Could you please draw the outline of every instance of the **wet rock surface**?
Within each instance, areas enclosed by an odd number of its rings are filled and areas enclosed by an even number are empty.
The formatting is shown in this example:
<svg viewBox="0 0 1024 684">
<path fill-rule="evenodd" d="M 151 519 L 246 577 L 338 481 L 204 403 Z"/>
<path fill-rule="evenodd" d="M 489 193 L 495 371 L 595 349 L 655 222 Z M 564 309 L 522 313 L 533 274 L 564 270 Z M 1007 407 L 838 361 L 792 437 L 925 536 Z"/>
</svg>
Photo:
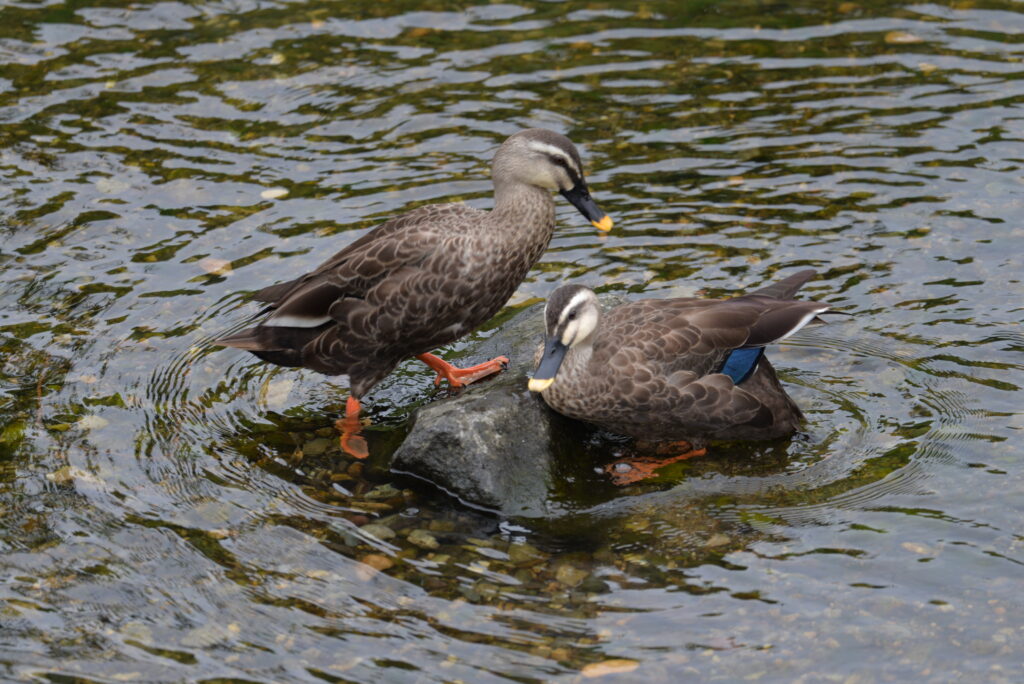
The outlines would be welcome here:
<svg viewBox="0 0 1024 684">
<path fill-rule="evenodd" d="M 602 472 L 613 436 L 598 432 L 592 427 L 557 414 L 527 388 L 535 353 L 543 337 L 543 304 L 537 304 L 502 322 L 497 333 L 474 342 L 459 358 L 449 359 L 460 365 L 471 365 L 502 354 L 510 358 L 510 367 L 499 375 L 484 380 L 420 407 L 413 415 L 408 434 L 391 458 L 391 471 L 428 481 L 463 503 L 493 511 L 507 517 L 551 521 L 555 527 L 565 522 L 566 513 L 579 513 L 613 497 L 616 487 Z M 606 308 L 622 302 L 621 296 L 602 296 Z"/>
<path fill-rule="evenodd" d="M 584 471 L 593 470 L 586 457 L 581 458 L 581 445 L 595 433 L 592 428 L 564 417 L 549 409 L 540 397 L 526 389 L 535 351 L 543 339 L 543 304 L 536 304 L 501 322 L 497 333 L 473 343 L 460 358 L 448 359 L 460 365 L 469 365 L 504 354 L 511 360 L 507 371 L 479 382 L 419 408 L 412 418 L 410 431 L 392 457 L 391 470 L 428 481 L 464 503 L 491 510 L 508 517 L 551 518 L 565 512 L 565 500 L 575 500 L 569 490 L 588 479 Z M 620 302 L 621 298 L 601 298 L 605 307 Z"/>
<path fill-rule="evenodd" d="M 392 469 L 397 472 L 409 473 L 435 484 L 466 503 L 496 510 L 508 515 L 542 515 L 553 483 L 552 474 L 556 418 L 540 399 L 526 390 L 526 376 L 519 371 L 456 397 L 426 405 L 417 411 L 411 431 L 393 456 Z"/>
</svg>

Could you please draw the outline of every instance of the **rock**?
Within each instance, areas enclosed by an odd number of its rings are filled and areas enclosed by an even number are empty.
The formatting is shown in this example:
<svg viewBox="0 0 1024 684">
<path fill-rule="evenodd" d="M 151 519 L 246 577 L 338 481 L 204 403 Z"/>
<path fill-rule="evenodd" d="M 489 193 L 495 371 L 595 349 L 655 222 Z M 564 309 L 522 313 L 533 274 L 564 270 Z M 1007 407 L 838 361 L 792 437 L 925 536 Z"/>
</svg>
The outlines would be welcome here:
<svg viewBox="0 0 1024 684">
<path fill-rule="evenodd" d="M 460 396 L 426 405 L 417 411 L 412 429 L 393 457 L 392 470 L 412 474 L 429 481 L 467 503 L 494 509 L 510 515 L 529 515 L 546 501 L 552 482 L 552 414 L 540 400 L 527 391 L 525 374 L 517 374 L 512 378 L 502 378 L 484 391 L 465 392 Z"/>
<path fill-rule="evenodd" d="M 610 591 L 609 585 L 603 580 L 593 575 L 590 575 L 579 584 L 578 589 L 585 592 L 592 593 L 606 593 Z"/>
<path fill-rule="evenodd" d="M 322 454 L 337 443 L 337 440 L 328 438 L 319 437 L 305 443 L 302 448 L 305 455 L 312 456 L 317 456 Z"/>
<path fill-rule="evenodd" d="M 381 500 L 394 498 L 401 495 L 401 491 L 389 484 L 385 483 L 374 488 L 362 496 L 364 499 L 371 500 Z"/>
<path fill-rule="evenodd" d="M 542 552 L 535 547 L 527 543 L 514 543 L 509 546 L 508 551 L 509 559 L 511 563 L 519 567 L 527 567 L 541 562 L 549 556 Z"/>
<path fill-rule="evenodd" d="M 394 562 L 388 557 L 378 554 L 368 554 L 360 558 L 360 562 L 361 562 L 379 571 L 388 569 L 394 566 Z"/>
<path fill-rule="evenodd" d="M 377 574 L 394 566 L 394 561 L 387 557 L 379 554 L 367 554 L 359 559 L 360 563 L 356 568 L 356 574 L 362 581 L 371 581 Z"/>
<path fill-rule="evenodd" d="M 396 535 L 395 531 L 386 525 L 375 523 L 371 523 L 361 527 L 362 531 L 380 540 L 388 540 L 395 537 Z"/>
<path fill-rule="evenodd" d="M 589 571 L 581 569 L 569 564 L 564 564 L 559 566 L 556 572 L 556 580 L 563 585 L 570 587 L 574 587 L 580 583 L 590 575 Z"/>
<path fill-rule="evenodd" d="M 408 541 L 412 544 L 426 550 L 436 550 L 440 545 L 436 538 L 426 530 L 420 529 L 415 529 L 408 536 Z"/>
<path fill-rule="evenodd" d="M 543 339 L 543 304 L 538 304 L 505 321 L 499 332 L 484 339 L 469 342 L 461 358 L 447 359 L 465 367 L 503 354 L 511 360 L 509 370 L 419 408 L 413 416 L 410 431 L 392 457 L 391 470 L 428 481 L 467 504 L 488 509 L 506 517 L 551 520 L 579 510 L 581 499 L 594 499 L 594 464 L 586 446 L 594 429 L 555 413 L 527 389 L 528 377 L 532 372 L 534 354 Z"/>
<path fill-rule="evenodd" d="M 705 543 L 705 547 L 712 548 L 727 545 L 731 543 L 731 539 L 726 534 L 716 533 L 711 536 Z"/>
</svg>

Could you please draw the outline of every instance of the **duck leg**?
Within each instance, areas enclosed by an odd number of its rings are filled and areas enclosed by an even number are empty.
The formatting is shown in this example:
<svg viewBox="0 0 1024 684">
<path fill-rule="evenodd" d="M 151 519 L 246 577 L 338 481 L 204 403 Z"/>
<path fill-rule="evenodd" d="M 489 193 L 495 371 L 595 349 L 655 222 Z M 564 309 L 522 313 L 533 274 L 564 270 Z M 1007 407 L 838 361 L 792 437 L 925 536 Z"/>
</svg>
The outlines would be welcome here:
<svg viewBox="0 0 1024 684">
<path fill-rule="evenodd" d="M 350 395 L 346 404 L 346 412 L 344 417 L 336 421 L 335 428 L 341 433 L 340 440 L 341 447 L 344 452 L 358 459 L 365 459 L 369 454 L 366 440 L 358 434 L 362 427 L 359 417 L 361 407 L 358 399 Z"/>
<path fill-rule="evenodd" d="M 658 445 L 657 452 L 661 454 L 677 451 L 676 455 L 662 458 L 646 457 L 632 457 L 620 459 L 608 465 L 604 469 L 611 477 L 612 483 L 616 485 L 626 485 L 635 483 L 654 476 L 657 470 L 670 464 L 684 460 L 705 455 L 707 450 L 703 448 L 695 449 L 691 443 L 684 441 Z"/>
<path fill-rule="evenodd" d="M 501 356 L 484 363 L 464 369 L 457 368 L 435 355 L 426 353 L 415 356 L 419 360 L 438 373 L 433 383 L 438 387 L 443 379 L 447 379 L 451 388 L 458 388 L 492 374 L 499 372 L 507 367 L 509 361 L 508 357 Z"/>
</svg>

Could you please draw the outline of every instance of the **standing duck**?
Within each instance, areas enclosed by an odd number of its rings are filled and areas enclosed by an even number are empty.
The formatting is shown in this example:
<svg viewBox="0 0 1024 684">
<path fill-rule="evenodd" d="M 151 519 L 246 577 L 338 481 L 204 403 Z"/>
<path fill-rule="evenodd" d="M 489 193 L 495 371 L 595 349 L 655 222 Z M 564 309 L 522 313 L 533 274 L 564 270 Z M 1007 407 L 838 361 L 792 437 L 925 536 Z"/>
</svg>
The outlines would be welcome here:
<svg viewBox="0 0 1024 684">
<path fill-rule="evenodd" d="M 567 137 L 548 130 L 531 128 L 512 135 L 497 149 L 491 167 L 495 208 L 486 212 L 458 203 L 423 206 L 385 222 L 299 278 L 264 288 L 254 298 L 269 304 L 259 324 L 218 340 L 214 343 L 247 350 L 263 360 L 277 365 L 308 368 L 329 375 L 348 374 L 351 392 L 344 417 L 337 422 L 343 450 L 360 459 L 368 454 L 365 439 L 359 435 L 360 399 L 405 359 L 416 357 L 438 373 L 435 386 L 443 379 L 456 388 L 501 370 L 508 361 L 504 356 L 470 368 L 459 369 L 428 352 L 473 331 L 500 310 L 550 243 L 554 227 L 554 202 L 550 192 L 559 190 L 598 230 L 609 231 L 613 222 L 590 197 L 578 151 Z"/>
<path fill-rule="evenodd" d="M 602 315 L 595 293 L 578 285 L 564 285 L 553 292 L 545 306 L 546 340 L 528 389 L 540 393 L 546 403 L 559 413 L 597 425 L 610 431 L 650 441 L 685 440 L 687 452 L 671 460 L 704 454 L 704 450 L 692 448 L 698 441 L 717 439 L 771 439 L 794 433 L 802 421 L 802 412 L 784 391 L 764 352 L 765 345 L 787 338 L 830 308 L 824 304 L 792 299 L 801 286 L 817 274 L 805 269 L 776 283 L 742 296 L 721 300 L 686 298 L 637 300 L 615 307 Z"/>
</svg>

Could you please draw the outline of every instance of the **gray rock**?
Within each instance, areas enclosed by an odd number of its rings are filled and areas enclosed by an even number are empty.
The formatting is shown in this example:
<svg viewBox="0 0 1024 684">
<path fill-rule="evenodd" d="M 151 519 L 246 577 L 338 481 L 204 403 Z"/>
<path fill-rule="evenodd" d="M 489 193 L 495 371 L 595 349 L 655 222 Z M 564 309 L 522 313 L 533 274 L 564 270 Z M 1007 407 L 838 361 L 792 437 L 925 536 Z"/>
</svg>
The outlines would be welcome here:
<svg viewBox="0 0 1024 684">
<path fill-rule="evenodd" d="M 595 489 L 595 465 L 587 446 L 593 428 L 554 413 L 537 396 L 527 390 L 528 375 L 532 373 L 534 354 L 543 339 L 543 304 L 537 304 L 503 321 L 497 334 L 470 340 L 452 361 L 464 367 L 502 354 L 510 358 L 510 368 L 497 376 L 472 385 L 454 395 L 420 407 L 413 417 L 410 431 L 393 456 L 391 470 L 427 480 L 467 504 L 482 507 L 513 518 L 554 521 L 607 498 L 615 490 L 602 475 Z"/>
<path fill-rule="evenodd" d="M 506 515 L 531 517 L 544 514 L 552 485 L 553 415 L 539 399 L 527 391 L 525 374 L 515 373 L 490 382 L 488 387 L 465 392 L 458 396 L 424 406 L 416 412 L 412 429 L 393 457 L 392 470 L 414 475 L 435 484 L 466 503 L 497 510 Z"/>
</svg>

